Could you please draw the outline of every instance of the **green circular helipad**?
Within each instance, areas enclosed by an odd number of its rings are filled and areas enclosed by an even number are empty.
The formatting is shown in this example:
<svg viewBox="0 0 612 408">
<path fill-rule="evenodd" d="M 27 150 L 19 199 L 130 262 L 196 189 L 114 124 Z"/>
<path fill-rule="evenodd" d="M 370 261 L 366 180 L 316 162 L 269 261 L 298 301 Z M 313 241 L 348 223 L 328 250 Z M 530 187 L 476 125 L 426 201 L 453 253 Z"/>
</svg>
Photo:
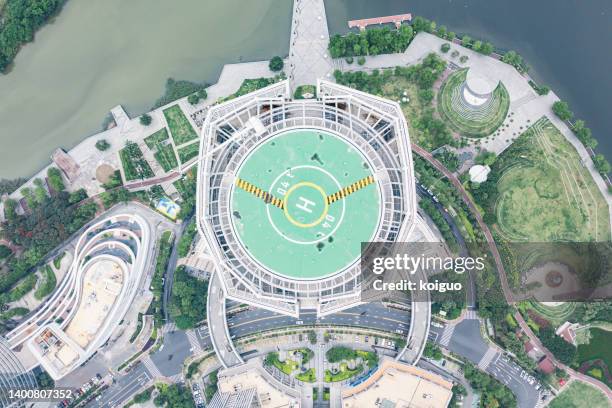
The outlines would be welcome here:
<svg viewBox="0 0 612 408">
<path fill-rule="evenodd" d="M 372 240 L 377 229 L 380 217 L 380 195 L 374 175 L 363 154 L 348 142 L 330 133 L 312 129 L 285 131 L 267 141 L 249 153 L 240 167 L 230 195 L 233 228 L 241 243 L 254 260 L 266 268 L 280 275 L 295 279 L 317 279 L 332 275 L 357 261 L 360 255 L 361 243 Z"/>
</svg>

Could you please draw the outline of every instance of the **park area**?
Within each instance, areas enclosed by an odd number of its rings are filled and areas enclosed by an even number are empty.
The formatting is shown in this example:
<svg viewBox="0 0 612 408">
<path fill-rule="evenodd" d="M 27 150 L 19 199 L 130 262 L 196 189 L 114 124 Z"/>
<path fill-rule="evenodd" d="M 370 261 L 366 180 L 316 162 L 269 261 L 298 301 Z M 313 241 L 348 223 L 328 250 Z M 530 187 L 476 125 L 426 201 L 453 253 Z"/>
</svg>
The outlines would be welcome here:
<svg viewBox="0 0 612 408">
<path fill-rule="evenodd" d="M 311 383 L 316 381 L 316 373 L 314 368 L 309 364 L 314 356 L 314 352 L 307 348 L 294 349 L 294 350 L 274 352 L 270 353 L 266 356 L 264 364 L 268 366 L 273 366 L 285 375 L 294 375 L 297 380 L 305 382 Z"/>
<path fill-rule="evenodd" d="M 549 405 L 550 408 L 566 408 L 570 407 L 577 408 L 609 408 L 609 402 L 603 393 L 591 386 L 579 381 L 574 381 L 555 398 Z"/>
<path fill-rule="evenodd" d="M 505 86 L 500 82 L 495 89 L 489 101 L 480 106 L 473 106 L 467 103 L 462 96 L 463 88 L 467 73 L 467 68 L 451 74 L 442 85 L 438 93 L 438 110 L 441 116 L 452 129 L 465 137 L 476 138 L 488 136 L 498 129 L 504 120 L 509 110 L 510 98 Z"/>
<path fill-rule="evenodd" d="M 374 369 L 378 364 L 378 356 L 374 352 L 358 350 L 354 350 L 350 348 L 342 346 L 335 346 L 326 351 L 326 358 L 331 368 L 325 370 L 324 381 L 330 383 L 344 381 L 360 375 L 364 371 L 364 367 L 367 369 Z"/>
<path fill-rule="evenodd" d="M 478 202 L 486 211 L 485 220 L 495 224 L 495 231 L 504 240 L 510 242 L 544 242 L 567 241 L 581 242 L 610 240 L 610 227 L 608 206 L 592 177 L 575 149 L 553 125 L 545 117 L 535 123 L 514 142 L 512 146 L 499 156 L 493 165 L 491 173 L 487 182 L 472 187 L 473 193 Z"/>
<path fill-rule="evenodd" d="M 143 140 L 149 149 L 154 152 L 154 157 L 166 173 L 178 166 L 178 162 L 166 128 L 161 129 Z"/>
<path fill-rule="evenodd" d="M 609 347 L 612 342 L 612 332 L 597 328 L 593 328 L 589 330 L 590 334 L 589 339 L 587 344 L 582 344 L 578 346 L 577 355 L 577 360 L 578 370 L 599 380 L 605 383 L 609 386 L 612 386 L 612 375 L 610 371 L 612 367 L 612 349 Z"/>
<path fill-rule="evenodd" d="M 195 142 L 187 145 L 178 149 L 178 153 L 181 164 L 185 164 L 186 163 L 190 160 L 198 155 L 199 149 L 199 143 Z"/>
<path fill-rule="evenodd" d="M 184 114 L 178 104 L 163 110 L 166 120 L 175 145 L 179 146 L 197 138 L 197 134 Z"/>
<path fill-rule="evenodd" d="M 125 179 L 129 181 L 133 180 L 149 178 L 155 176 L 150 166 L 146 160 L 138 144 L 127 140 L 125 147 L 119 151 L 119 155 L 124 173 Z"/>
</svg>

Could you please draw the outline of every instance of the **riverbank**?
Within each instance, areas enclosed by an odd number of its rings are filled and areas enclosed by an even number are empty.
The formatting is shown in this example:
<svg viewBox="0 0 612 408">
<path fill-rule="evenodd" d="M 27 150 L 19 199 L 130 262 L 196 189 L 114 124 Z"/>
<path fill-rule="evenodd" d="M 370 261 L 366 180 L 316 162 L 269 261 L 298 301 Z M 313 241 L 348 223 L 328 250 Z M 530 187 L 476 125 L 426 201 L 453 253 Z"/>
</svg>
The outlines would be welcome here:
<svg viewBox="0 0 612 408">
<path fill-rule="evenodd" d="M 0 149 L 0 178 L 30 177 L 45 165 L 55 148 L 71 149 L 89 136 L 99 132 L 103 120 L 113 106 L 121 104 L 129 115 L 136 116 L 149 110 L 152 104 L 162 93 L 167 77 L 212 84 L 216 82 L 224 65 L 246 61 L 266 60 L 274 55 L 287 55 L 292 3 L 281 0 L 260 0 L 245 3 L 239 0 L 207 3 L 196 0 L 185 0 L 178 6 L 159 0 L 137 0 L 126 2 L 119 0 L 93 0 L 88 2 L 68 1 L 53 22 L 42 27 L 36 37 L 36 41 L 25 46 L 16 57 L 14 69 L 9 75 L 0 75 L 0 143 L 8 148 Z"/>
</svg>

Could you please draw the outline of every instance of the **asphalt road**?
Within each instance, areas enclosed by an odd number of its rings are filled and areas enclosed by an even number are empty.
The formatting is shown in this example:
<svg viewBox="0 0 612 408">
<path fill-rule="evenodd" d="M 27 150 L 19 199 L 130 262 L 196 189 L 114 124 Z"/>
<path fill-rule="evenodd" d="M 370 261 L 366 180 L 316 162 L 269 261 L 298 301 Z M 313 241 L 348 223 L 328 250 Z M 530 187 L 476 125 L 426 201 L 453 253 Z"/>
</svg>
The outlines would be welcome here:
<svg viewBox="0 0 612 408">
<path fill-rule="evenodd" d="M 100 396 L 98 400 L 93 401 L 88 404 L 89 407 L 102 408 L 113 408 L 129 400 L 145 386 L 153 377 L 143 365 L 139 364 L 126 376 L 116 378 L 111 386 Z"/>
<path fill-rule="evenodd" d="M 503 383 L 515 394 L 519 408 L 534 408 L 540 399 L 540 392 L 536 390 L 537 380 L 532 384 L 525 378 L 521 377 L 522 369 L 511 360 L 503 358 L 503 354 L 487 344 L 481 336 L 480 327 L 480 321 L 475 319 L 465 319 L 452 329 L 445 327 L 431 327 L 430 340 L 440 343 L 447 349 L 465 358 Z"/>
</svg>

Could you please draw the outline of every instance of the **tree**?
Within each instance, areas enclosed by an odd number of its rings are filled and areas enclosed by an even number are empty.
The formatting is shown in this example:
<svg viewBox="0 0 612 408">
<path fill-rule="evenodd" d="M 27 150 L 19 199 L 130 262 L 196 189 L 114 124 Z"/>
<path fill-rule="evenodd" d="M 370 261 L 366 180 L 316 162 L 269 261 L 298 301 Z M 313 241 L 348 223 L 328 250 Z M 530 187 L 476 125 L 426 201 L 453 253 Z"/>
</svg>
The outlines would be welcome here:
<svg viewBox="0 0 612 408">
<path fill-rule="evenodd" d="M 100 151 L 104 151 L 108 150 L 109 147 L 110 149 L 110 143 L 108 143 L 108 141 L 104 139 L 101 139 L 96 142 L 95 147 Z"/>
<path fill-rule="evenodd" d="M 472 47 L 475 51 L 480 52 L 481 52 L 483 45 L 482 41 L 478 40 L 476 41 L 475 41 Z"/>
<path fill-rule="evenodd" d="M 465 34 L 462 38 L 462 45 L 465 47 L 470 48 L 472 44 L 472 39 L 470 36 L 466 35 Z"/>
<path fill-rule="evenodd" d="M 569 109 L 569 105 L 564 101 L 557 101 L 552 104 L 552 109 L 556 116 L 565 121 L 570 120 L 573 116 L 573 112 Z"/>
<path fill-rule="evenodd" d="M 450 50 L 450 44 L 448 43 L 443 43 L 440 48 L 441 52 L 446 53 Z"/>
<path fill-rule="evenodd" d="M 495 153 L 490 151 L 482 150 L 475 159 L 475 163 L 477 164 L 491 166 L 495 162 L 497 157 Z"/>
<path fill-rule="evenodd" d="M 577 120 L 574 124 L 573 128 L 572 128 L 574 132 L 582 143 L 587 147 L 592 149 L 596 147 L 598 143 L 596 139 L 592 136 L 592 132 L 589 128 L 585 126 L 585 122 L 582 120 Z"/>
<path fill-rule="evenodd" d="M 4 245 L 0 245 L 0 259 L 5 259 L 12 254 L 12 251 L 8 247 Z"/>
<path fill-rule="evenodd" d="M 528 68 L 524 62 L 521 56 L 515 51 L 512 50 L 505 53 L 502 58 L 502 61 L 513 66 L 518 70 L 524 72 L 528 71 Z"/>
<path fill-rule="evenodd" d="M 202 89 L 198 90 L 196 94 L 197 94 L 200 99 L 206 99 L 208 95 L 206 89 Z"/>
<path fill-rule="evenodd" d="M 593 161 L 596 169 L 601 175 L 607 174 L 611 171 L 611 167 L 610 164 L 606 158 L 601 154 L 595 154 L 597 155 L 593 156 Z"/>
<path fill-rule="evenodd" d="M 191 105 L 195 105 L 199 102 L 200 98 L 197 93 L 196 93 L 188 96 L 187 100 Z"/>
<path fill-rule="evenodd" d="M 566 341 L 559 336 L 556 335 L 554 329 L 550 327 L 541 327 L 539 331 L 538 336 L 546 348 L 560 361 L 564 364 L 568 365 L 572 363 L 577 351 L 576 347 Z"/>
<path fill-rule="evenodd" d="M 437 31 L 438 36 L 442 38 L 446 38 L 447 32 L 447 27 L 443 25 L 439 27 Z"/>
<path fill-rule="evenodd" d="M 480 49 L 480 52 L 485 55 L 490 55 L 494 50 L 494 45 L 489 42 L 485 42 Z"/>
<path fill-rule="evenodd" d="M 56 192 L 64 191 L 65 187 L 60 170 L 54 167 L 49 167 L 47 174 L 48 182 L 50 187 Z"/>
<path fill-rule="evenodd" d="M 145 126 L 149 126 L 152 122 L 152 118 L 149 114 L 145 113 L 146 114 L 141 115 L 139 120 L 141 125 Z"/>
<path fill-rule="evenodd" d="M 269 62 L 269 69 L 274 72 L 277 72 L 282 70 L 284 65 L 282 58 L 279 56 L 274 56 Z"/>
<path fill-rule="evenodd" d="M 2 2 L 3 7 L 1 11 L 2 19 L 2 23 L 0 26 L 0 71 L 4 71 L 11 63 L 23 44 L 33 41 L 34 33 L 59 11 L 64 2 L 63 0 L 9 0 Z"/>
<path fill-rule="evenodd" d="M 440 360 L 443 358 L 443 354 L 440 349 L 440 348 L 433 344 L 429 342 L 427 342 L 423 353 L 425 357 L 435 360 Z"/>
</svg>

